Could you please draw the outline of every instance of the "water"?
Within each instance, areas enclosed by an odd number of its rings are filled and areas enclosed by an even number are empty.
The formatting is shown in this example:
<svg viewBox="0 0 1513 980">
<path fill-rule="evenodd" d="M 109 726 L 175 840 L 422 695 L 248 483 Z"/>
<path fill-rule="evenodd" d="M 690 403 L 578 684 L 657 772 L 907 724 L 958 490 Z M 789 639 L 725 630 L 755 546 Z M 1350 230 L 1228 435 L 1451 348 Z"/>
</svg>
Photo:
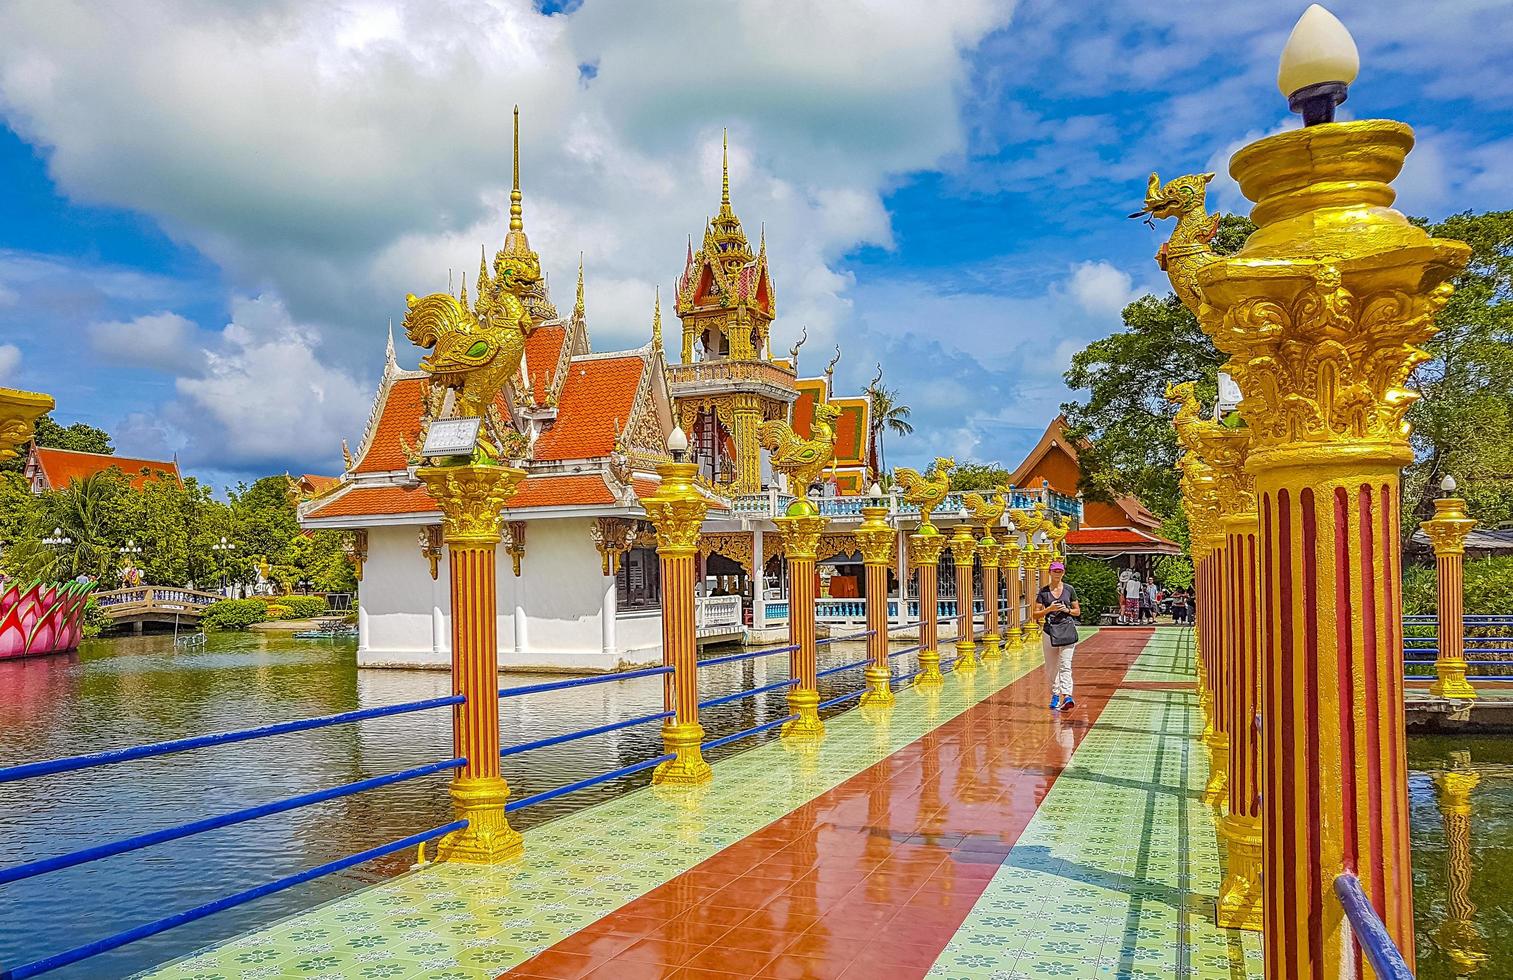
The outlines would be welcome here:
<svg viewBox="0 0 1513 980">
<path fill-rule="evenodd" d="M 1493 736 L 1438 736 L 1409 739 L 1411 831 L 1413 841 L 1416 935 L 1419 980 L 1439 980 L 1460 976 L 1507 977 L 1513 965 L 1513 738 Z M 1469 816 L 1462 825 L 1467 832 L 1464 846 L 1456 847 L 1451 840 L 1459 835 L 1452 816 L 1449 829 L 1440 803 L 1455 798 L 1442 787 L 1458 783 L 1466 792 Z M 1469 906 L 1457 900 L 1451 883 L 1462 874 Z M 1468 951 L 1488 958 L 1479 965 Z"/>
<path fill-rule="evenodd" d="M 356 669 L 353 641 L 296 640 L 281 633 L 214 634 L 205 647 L 176 651 L 169 636 L 88 641 L 76 655 L 0 663 L 0 766 L 448 695 L 446 672 Z M 335 800 L 0 887 L 0 965 L 17 965 L 450 821 L 446 773 Z M 449 710 L 445 708 L 0 785 L 0 866 L 6 866 L 452 757 Z M 407 852 L 307 884 L 129 945 L 49 976 L 102 978 L 124 976 L 329 900 L 408 866 Z M 661 676 L 502 700 L 502 740 L 508 745 L 661 711 Z M 660 755 L 658 725 L 650 724 L 504 759 L 504 771 L 517 798 Z M 788 657 L 781 655 L 701 670 L 701 696 L 705 699 L 784 679 Z M 709 709 L 701 718 L 711 738 L 786 716 L 781 691 Z M 649 771 L 518 811 L 510 820 L 520 830 L 647 783 Z M 820 648 L 821 668 L 862 659 L 862 644 L 848 641 Z M 860 669 L 820 680 L 822 699 L 861 687 Z M 774 731 L 715 752 L 712 760 L 775 735 Z M 551 679 L 536 675 L 507 678 L 507 686 Z M 896 661 L 901 670 L 914 670 L 908 655 Z"/>
</svg>

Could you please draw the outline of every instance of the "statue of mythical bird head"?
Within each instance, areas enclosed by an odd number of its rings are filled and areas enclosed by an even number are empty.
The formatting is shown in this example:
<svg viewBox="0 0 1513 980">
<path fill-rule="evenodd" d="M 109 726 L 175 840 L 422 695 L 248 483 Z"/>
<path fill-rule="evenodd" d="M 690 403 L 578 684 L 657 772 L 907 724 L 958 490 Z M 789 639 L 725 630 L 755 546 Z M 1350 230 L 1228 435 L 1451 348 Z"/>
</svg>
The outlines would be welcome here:
<svg viewBox="0 0 1513 980">
<path fill-rule="evenodd" d="M 1157 174 L 1152 172 L 1149 179 L 1143 208 L 1129 216 L 1133 218 L 1145 217 L 1148 221 L 1173 217 L 1177 219 L 1171 235 L 1154 256 L 1161 269 L 1167 272 L 1176 293 L 1183 303 L 1197 315 L 1202 304 L 1197 285 L 1197 271 L 1220 258 L 1210 245 L 1219 229 L 1220 217 L 1209 214 L 1206 207 L 1206 187 L 1216 174 L 1206 173 L 1178 177 L 1162 185 Z"/>
</svg>

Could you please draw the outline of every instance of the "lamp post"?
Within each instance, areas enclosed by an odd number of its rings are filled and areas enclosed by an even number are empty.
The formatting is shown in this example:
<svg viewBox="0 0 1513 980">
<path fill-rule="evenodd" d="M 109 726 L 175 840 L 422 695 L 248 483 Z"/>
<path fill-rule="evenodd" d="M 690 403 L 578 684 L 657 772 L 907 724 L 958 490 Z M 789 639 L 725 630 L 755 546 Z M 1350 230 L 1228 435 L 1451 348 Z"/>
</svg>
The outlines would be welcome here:
<svg viewBox="0 0 1513 980">
<path fill-rule="evenodd" d="M 695 622 L 695 554 L 708 502 L 693 484 L 698 465 L 685 460 L 689 443 L 681 427 L 674 429 L 666 442 L 672 460 L 657 466 L 661 482 L 656 492 L 640 501 L 656 530 L 661 581 L 663 665 L 673 667 L 673 674 L 664 676 L 664 709 L 675 715 L 663 725 L 664 747 L 676 757 L 659 764 L 653 774 L 654 785 L 696 785 L 712 780 L 712 769 L 702 757 L 701 747 L 704 733 L 698 716 L 697 645 Z"/>
<path fill-rule="evenodd" d="M 221 536 L 216 544 L 212 545 L 211 550 L 216 554 L 221 573 L 221 593 L 226 596 L 229 587 L 226 572 L 226 563 L 230 552 L 236 551 L 236 545 L 228 540 L 225 536 Z"/>
<path fill-rule="evenodd" d="M 1384 119 L 1331 123 L 1309 106 L 1307 88 L 1353 78 L 1356 50 L 1344 31 L 1321 31 L 1313 11 L 1300 23 L 1283 56 L 1279 81 L 1291 99 L 1303 101 L 1306 127 L 1259 140 L 1238 151 L 1229 164 L 1258 226 L 1242 249 L 1197 269 L 1202 327 L 1230 358 L 1225 368 L 1246 395 L 1238 408 L 1253 438 L 1247 468 L 1255 480 L 1262 543 L 1264 775 L 1263 930 L 1267 975 L 1309 977 L 1357 975 L 1359 954 L 1332 886 L 1339 875 L 1353 870 L 1408 963 L 1415 962 L 1403 695 L 1399 524 L 1401 467 L 1413 460 L 1405 415 L 1416 395 L 1404 386 L 1414 366 L 1428 357 L 1419 346 L 1435 334 L 1434 315 L 1449 300 L 1452 279 L 1470 257 L 1465 244 L 1432 238 L 1391 208 L 1394 180 L 1414 140 L 1408 126 Z"/>
<path fill-rule="evenodd" d="M 894 703 L 888 654 L 888 610 L 887 571 L 891 561 L 896 538 L 895 530 L 887 522 L 888 508 L 883 504 L 881 488 L 875 482 L 869 490 L 869 503 L 861 508 L 863 520 L 853 533 L 863 557 L 865 576 L 868 665 L 864 672 L 867 688 L 860 701 L 861 706 L 886 706 Z"/>
<path fill-rule="evenodd" d="M 823 736 L 824 727 L 818 715 L 817 662 L 815 615 L 815 565 L 819 540 L 829 522 L 806 497 L 800 496 L 789 505 L 786 515 L 772 519 L 784 543 L 789 587 L 789 645 L 795 648 L 790 652 L 790 677 L 796 682 L 790 687 L 787 698 L 790 710 L 797 717 L 781 726 L 782 738 L 789 740 L 813 740 Z"/>
<path fill-rule="evenodd" d="M 1002 660 L 1001 639 L 999 634 L 998 565 L 1000 546 L 994 537 L 991 524 L 983 524 L 982 535 L 977 544 L 977 552 L 980 557 L 985 605 L 985 632 L 982 638 L 983 647 L 982 658 L 984 662 Z"/>
<path fill-rule="evenodd" d="M 938 566 L 948 539 L 931 523 L 925 520 L 910 538 L 910 560 L 918 576 L 919 652 L 919 672 L 915 681 L 916 688 L 939 688 L 943 683 L 938 645 L 939 604 L 938 599 Z"/>
<path fill-rule="evenodd" d="M 1464 542 L 1477 522 L 1466 514 L 1464 499 L 1453 495 L 1457 484 L 1452 476 L 1446 475 L 1441 484 L 1442 496 L 1435 501 L 1435 517 L 1422 523 L 1422 529 L 1432 544 L 1436 558 L 1438 600 L 1436 678 L 1430 689 L 1431 695 L 1446 699 L 1474 700 L 1477 696 L 1475 689 L 1466 678 L 1467 664 L 1464 658 Z"/>
<path fill-rule="evenodd" d="M 1003 648 L 1019 648 L 1024 645 L 1020 627 L 1021 603 L 1021 548 L 1015 531 L 1010 530 L 1007 540 L 1000 547 L 998 560 L 1004 585 L 1007 613 L 1003 631 Z"/>
<path fill-rule="evenodd" d="M 957 524 L 950 543 L 954 563 L 957 600 L 957 638 L 954 645 L 957 655 L 954 664 L 955 671 L 971 672 L 979 667 L 974 636 L 973 584 L 972 580 L 973 564 L 977 543 L 972 535 L 970 525 L 964 521 Z"/>
</svg>

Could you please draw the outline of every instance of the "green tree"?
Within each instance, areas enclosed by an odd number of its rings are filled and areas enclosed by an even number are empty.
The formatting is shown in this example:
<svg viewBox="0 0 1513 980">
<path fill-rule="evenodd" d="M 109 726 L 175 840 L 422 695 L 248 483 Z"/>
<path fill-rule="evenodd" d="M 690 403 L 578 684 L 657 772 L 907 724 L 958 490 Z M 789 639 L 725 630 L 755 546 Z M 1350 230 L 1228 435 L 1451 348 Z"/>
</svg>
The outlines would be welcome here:
<svg viewBox="0 0 1513 980">
<path fill-rule="evenodd" d="M 1434 236 L 1463 240 L 1473 248 L 1470 264 L 1454 281 L 1455 293 L 1436 319 L 1440 332 L 1425 346 L 1432 359 L 1417 368 L 1413 382 L 1423 395 L 1409 411 L 1416 460 L 1405 473 L 1403 520 L 1405 540 L 1432 511 L 1442 477 L 1453 474 L 1472 514 L 1486 526 L 1513 522 L 1513 210 L 1479 214 L 1461 213 L 1434 224 L 1420 221 Z"/>
<path fill-rule="evenodd" d="M 48 413 L 38 418 L 34 425 L 34 443 L 42 447 L 103 454 L 113 454 L 114 450 L 108 432 L 80 421 L 63 428 Z M 26 454 L 22 452 L 18 456 L 0 465 L 0 470 L 20 473 L 24 469 Z"/>
<path fill-rule="evenodd" d="M 956 491 L 979 491 L 992 490 L 1009 483 L 1012 473 L 995 463 L 978 462 L 970 460 L 964 460 L 957 465 L 951 476 L 951 490 Z"/>
<path fill-rule="evenodd" d="M 99 580 L 104 588 L 113 588 L 120 557 L 118 549 L 126 540 L 124 515 L 132 489 L 118 469 L 112 468 L 71 482 L 67 487 L 47 496 L 48 515 L 69 542 L 57 546 L 59 559 L 58 578 L 70 578 L 86 573 Z"/>
<path fill-rule="evenodd" d="M 1175 465 L 1179 452 L 1170 421 L 1175 409 L 1164 398 L 1165 385 L 1172 381 L 1198 380 L 1199 397 L 1212 401 L 1216 394 L 1216 375 L 1225 358 L 1202 331 L 1195 317 L 1172 293 L 1164 297 L 1143 296 L 1123 309 L 1123 330 L 1095 342 L 1074 356 L 1064 377 L 1069 387 L 1087 392 L 1085 397 L 1062 405 L 1072 435 L 1087 444 L 1079 450 L 1082 492 L 1089 498 L 1107 500 L 1122 494 L 1134 495 L 1160 516 L 1172 514 L 1181 506 Z M 1213 247 L 1223 255 L 1237 250 L 1255 227 L 1246 217 L 1223 215 Z"/>
</svg>

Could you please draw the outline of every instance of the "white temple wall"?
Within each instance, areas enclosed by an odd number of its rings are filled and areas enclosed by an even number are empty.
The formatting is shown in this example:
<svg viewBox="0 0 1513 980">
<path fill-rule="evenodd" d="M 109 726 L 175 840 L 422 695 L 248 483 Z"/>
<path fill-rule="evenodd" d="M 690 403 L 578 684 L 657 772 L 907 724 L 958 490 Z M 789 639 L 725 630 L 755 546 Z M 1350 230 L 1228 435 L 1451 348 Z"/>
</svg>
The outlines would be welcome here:
<svg viewBox="0 0 1513 980">
<path fill-rule="evenodd" d="M 357 658 L 358 666 L 450 667 L 449 581 L 446 559 L 442 558 L 437 581 L 430 579 L 429 564 L 420 553 L 417 528 L 412 526 L 374 527 L 368 530 L 368 554 L 359 588 L 359 602 L 366 628 L 360 639 Z"/>
</svg>

